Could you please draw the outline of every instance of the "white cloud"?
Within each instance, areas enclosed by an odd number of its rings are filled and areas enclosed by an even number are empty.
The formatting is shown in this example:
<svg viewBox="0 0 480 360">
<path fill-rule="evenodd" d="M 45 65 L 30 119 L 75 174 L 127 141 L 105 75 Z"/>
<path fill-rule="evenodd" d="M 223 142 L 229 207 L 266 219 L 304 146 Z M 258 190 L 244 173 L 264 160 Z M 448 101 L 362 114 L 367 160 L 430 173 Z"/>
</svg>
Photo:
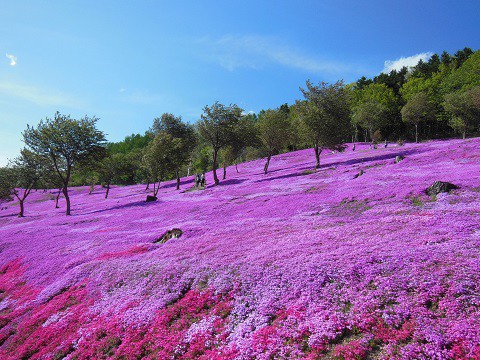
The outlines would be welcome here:
<svg viewBox="0 0 480 360">
<path fill-rule="evenodd" d="M 323 60 L 316 57 L 305 54 L 301 51 L 290 46 L 276 38 L 253 35 L 238 36 L 232 35 L 226 35 L 216 40 L 205 38 L 200 40 L 201 44 L 207 46 L 211 58 L 226 69 L 232 71 L 238 68 L 247 68 L 258 69 L 263 67 L 269 63 L 274 63 L 312 73 L 332 73 L 339 74 L 352 71 L 353 67 L 343 64 L 339 62 Z"/>
<path fill-rule="evenodd" d="M 123 93 L 127 91 L 128 90 L 124 88 L 120 88 L 119 91 L 121 93 Z"/>
<path fill-rule="evenodd" d="M 0 93 L 22 99 L 36 104 L 42 106 L 61 106 L 77 108 L 81 108 L 85 106 L 77 100 L 68 95 L 43 89 L 28 85 L 21 85 L 9 82 L 0 82 Z"/>
<path fill-rule="evenodd" d="M 408 67 L 407 68 L 415 66 L 421 60 L 425 61 L 430 58 L 434 54 L 431 52 L 422 53 L 407 57 L 402 57 L 396 60 L 388 60 L 384 62 L 384 69 L 381 71 L 384 73 L 388 73 L 394 70 L 399 70 L 404 67 Z"/>
<path fill-rule="evenodd" d="M 7 53 L 6 56 L 10 61 L 10 64 L 11 66 L 15 66 L 17 63 L 17 57 L 13 55 Z"/>
</svg>

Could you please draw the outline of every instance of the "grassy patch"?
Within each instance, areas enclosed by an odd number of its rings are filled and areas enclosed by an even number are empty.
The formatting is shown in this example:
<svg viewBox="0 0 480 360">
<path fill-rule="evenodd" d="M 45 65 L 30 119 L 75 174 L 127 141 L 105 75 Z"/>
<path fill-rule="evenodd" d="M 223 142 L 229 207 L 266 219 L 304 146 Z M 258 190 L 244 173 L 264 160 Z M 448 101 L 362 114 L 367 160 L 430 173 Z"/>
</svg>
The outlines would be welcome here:
<svg viewBox="0 0 480 360">
<path fill-rule="evenodd" d="M 301 175 L 307 175 L 314 174 L 315 172 L 315 170 L 309 169 L 310 170 L 305 170 L 301 172 Z"/>
<path fill-rule="evenodd" d="M 413 205 L 418 207 L 422 207 L 424 204 L 424 203 L 421 198 L 420 196 L 412 196 L 411 199 Z"/>
<path fill-rule="evenodd" d="M 332 207 L 327 213 L 331 215 L 342 216 L 353 216 L 361 214 L 373 207 L 368 203 L 368 199 L 359 200 L 353 199 L 344 198 L 338 205 Z"/>
</svg>

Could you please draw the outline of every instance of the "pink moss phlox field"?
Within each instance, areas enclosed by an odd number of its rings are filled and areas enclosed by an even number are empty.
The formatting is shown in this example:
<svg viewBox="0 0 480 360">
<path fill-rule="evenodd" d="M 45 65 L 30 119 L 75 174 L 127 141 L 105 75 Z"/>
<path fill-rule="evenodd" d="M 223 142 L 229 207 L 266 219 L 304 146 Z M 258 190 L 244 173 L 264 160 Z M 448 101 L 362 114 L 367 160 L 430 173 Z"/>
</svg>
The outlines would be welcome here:
<svg viewBox="0 0 480 360">
<path fill-rule="evenodd" d="M 227 169 L 228 178 L 216 187 L 210 186 L 204 191 L 187 191 L 193 184 L 192 176 L 182 181 L 181 190 L 176 192 L 174 182 L 162 183 L 156 203 L 146 203 L 145 185 L 112 188 L 108 199 L 104 199 L 104 190 L 99 187 L 90 196 L 88 187 L 71 189 L 72 217 L 64 216 L 64 202 L 55 210 L 55 191 L 33 191 L 25 206 L 25 218 L 16 218 L 18 203 L 2 203 L 0 207 L 0 358 L 5 359 L 318 359 L 480 359 L 480 139 L 437 141 L 371 150 L 367 144 L 357 144 L 355 151 L 321 154 L 322 167 L 315 172 L 313 149 L 273 156 L 267 176 L 263 175 L 264 160 L 253 161 Z M 460 188 L 431 198 L 423 191 L 436 180 L 452 182 Z M 174 228 L 180 228 L 184 234 L 163 244 L 154 243 L 162 234 Z M 207 185 L 213 184 L 212 174 L 207 173 Z M 395 164 L 396 155 L 406 158 Z"/>
</svg>

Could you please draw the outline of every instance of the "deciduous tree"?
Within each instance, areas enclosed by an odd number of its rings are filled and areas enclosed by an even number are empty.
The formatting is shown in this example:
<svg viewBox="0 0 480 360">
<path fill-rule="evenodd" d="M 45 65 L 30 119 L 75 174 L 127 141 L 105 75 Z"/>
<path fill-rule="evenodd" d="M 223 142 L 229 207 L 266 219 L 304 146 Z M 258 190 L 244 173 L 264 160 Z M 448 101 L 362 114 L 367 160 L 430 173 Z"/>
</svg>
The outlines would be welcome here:
<svg viewBox="0 0 480 360">
<path fill-rule="evenodd" d="M 267 160 L 264 169 L 264 174 L 267 174 L 268 169 L 271 158 L 274 152 L 282 150 L 288 143 L 289 128 L 290 124 L 288 120 L 288 115 L 279 108 L 274 110 L 270 109 L 262 113 L 257 122 L 258 131 L 261 142 L 267 153 Z"/>
<path fill-rule="evenodd" d="M 49 161 L 54 168 L 63 186 L 62 190 L 66 200 L 66 215 L 71 215 L 71 210 L 70 199 L 68 193 L 68 188 L 71 178 L 72 171 L 75 166 L 83 162 L 98 158 L 104 154 L 105 138 L 105 134 L 96 128 L 96 123 L 99 119 L 95 117 L 91 118 L 87 116 L 78 120 L 71 118 L 70 115 L 63 115 L 57 112 L 53 119 L 48 118 L 41 120 L 37 127 L 32 127 L 27 124 L 27 129 L 23 133 L 23 138 L 26 145 L 29 150 Z"/>
<path fill-rule="evenodd" d="M 173 172 L 175 167 L 176 152 L 178 152 L 182 144 L 180 138 L 175 138 L 171 135 L 165 132 L 160 132 L 155 137 L 146 150 L 144 157 L 145 166 L 148 171 L 150 180 L 153 184 L 153 196 L 156 197 L 158 193 L 161 181 L 165 180 L 166 176 Z"/>
<path fill-rule="evenodd" d="M 19 202 L 20 210 L 18 216 L 23 218 L 24 214 L 24 204 L 26 199 L 29 195 L 34 187 L 37 185 L 44 173 L 45 166 L 42 162 L 42 158 L 39 156 L 26 149 L 22 149 L 20 156 L 13 160 L 8 167 L 3 169 L 2 174 L 0 174 L 0 196 L 7 198 L 14 196 Z"/>
<path fill-rule="evenodd" d="M 477 106 L 478 102 L 478 97 L 479 87 L 475 87 L 466 91 L 458 91 L 445 95 L 444 108 L 451 116 L 449 123 L 452 128 L 462 134 L 464 140 L 468 130 L 478 124 L 480 116 L 480 108 Z"/>
<path fill-rule="evenodd" d="M 380 129 L 385 122 L 385 119 L 387 115 L 387 108 L 381 103 L 374 100 L 370 100 L 361 103 L 354 108 L 352 119 L 353 124 L 359 125 L 363 128 L 368 130 L 371 141 L 374 141 L 374 133 Z"/>
<path fill-rule="evenodd" d="M 418 93 L 413 95 L 407 103 L 401 110 L 402 118 L 404 122 L 413 124 L 415 127 L 415 140 L 418 144 L 418 127 L 419 123 L 429 120 L 434 118 L 434 108 L 433 104 L 429 100 L 427 94 L 423 93 Z"/>
<path fill-rule="evenodd" d="M 235 138 L 235 129 L 242 115 L 243 110 L 234 104 L 227 106 L 216 102 L 211 106 L 205 106 L 203 110 L 204 111 L 197 125 L 199 133 L 203 140 L 210 145 L 213 151 L 213 173 L 215 185 L 219 185 L 219 180 L 216 171 L 218 167 L 218 154 L 219 150 L 231 144 Z"/>
<path fill-rule="evenodd" d="M 181 118 L 169 113 L 165 113 L 159 118 L 155 118 L 151 130 L 155 135 L 163 132 L 168 134 L 175 138 L 179 139 L 177 151 L 174 155 L 174 159 L 172 159 L 177 183 L 176 188 L 178 190 L 180 186 L 180 169 L 190 160 L 193 150 L 198 142 L 193 127 L 183 122 Z"/>
<path fill-rule="evenodd" d="M 307 101 L 297 101 L 299 115 L 304 125 L 305 132 L 305 136 L 314 147 L 316 162 L 315 168 L 320 168 L 320 154 L 325 149 L 339 149 L 346 140 L 351 129 L 348 97 L 342 80 L 334 84 L 330 84 L 323 82 L 318 85 L 314 85 L 309 81 L 306 82 L 307 89 L 299 88 Z"/>
</svg>

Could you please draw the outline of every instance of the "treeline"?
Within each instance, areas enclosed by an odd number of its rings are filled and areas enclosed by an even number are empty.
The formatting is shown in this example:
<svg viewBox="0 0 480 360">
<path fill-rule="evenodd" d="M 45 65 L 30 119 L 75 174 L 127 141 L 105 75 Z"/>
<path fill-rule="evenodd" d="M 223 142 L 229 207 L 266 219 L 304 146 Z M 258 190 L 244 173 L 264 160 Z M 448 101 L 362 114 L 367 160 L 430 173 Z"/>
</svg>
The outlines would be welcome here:
<svg viewBox="0 0 480 360">
<path fill-rule="evenodd" d="M 215 184 L 221 182 L 217 170 L 221 169 L 221 179 L 227 178 L 227 166 L 251 159 L 266 158 L 264 173 L 267 174 L 272 156 L 281 152 L 313 147 L 315 158 L 315 168 L 320 167 L 320 155 L 324 149 L 342 150 L 346 142 L 368 141 L 374 145 L 381 141 L 398 141 L 443 138 L 455 136 L 477 135 L 480 129 L 480 52 L 466 48 L 451 55 L 444 51 L 441 55 L 434 54 L 427 62 L 420 61 L 415 67 L 383 73 L 371 79 L 363 77 L 354 83 L 345 85 L 341 80 L 334 84 L 306 82 L 305 88 L 300 88 L 303 98 L 290 105 L 284 104 L 275 109 L 262 110 L 257 114 L 247 114 L 235 104 L 225 105 L 218 102 L 204 108 L 200 119 L 194 124 L 186 124 L 180 116 L 166 113 L 155 119 L 144 135 L 134 134 L 117 143 L 107 143 L 104 134 L 96 128 L 97 119 L 87 117 L 77 120 L 57 112 L 53 119 L 46 118 L 35 127 L 28 126 L 23 135 L 25 146 L 19 157 L 11 161 L 9 166 L 0 169 L 0 199 L 17 198 L 20 205 L 19 217 L 24 215 L 24 201 L 33 189 L 58 189 L 57 198 L 63 193 L 67 204 L 66 214 L 70 214 L 69 187 L 73 185 L 90 185 L 91 190 L 100 183 L 105 189 L 105 199 L 109 194 L 111 184 L 124 185 L 143 183 L 156 199 L 161 181 L 176 179 L 176 189 L 180 189 L 180 177 L 212 170 Z"/>
</svg>

